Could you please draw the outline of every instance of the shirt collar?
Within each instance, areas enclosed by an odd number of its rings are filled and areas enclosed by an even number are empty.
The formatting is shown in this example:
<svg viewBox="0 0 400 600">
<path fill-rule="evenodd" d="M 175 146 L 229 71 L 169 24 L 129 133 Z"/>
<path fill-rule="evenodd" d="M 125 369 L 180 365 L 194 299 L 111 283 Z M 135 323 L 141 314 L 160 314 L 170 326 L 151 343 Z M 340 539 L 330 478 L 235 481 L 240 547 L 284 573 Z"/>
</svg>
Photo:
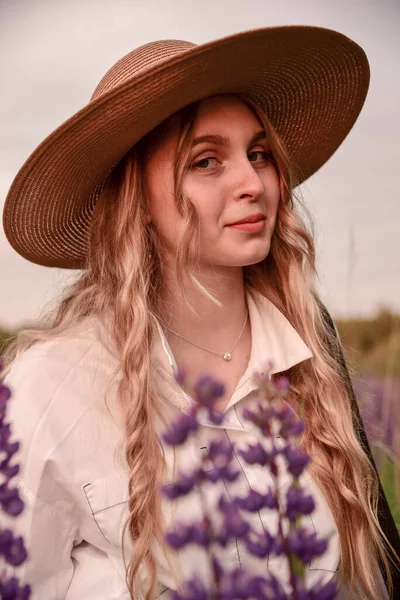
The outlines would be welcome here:
<svg viewBox="0 0 400 600">
<path fill-rule="evenodd" d="M 263 369 L 267 361 L 272 361 L 272 373 L 277 373 L 285 371 L 297 364 L 312 357 L 312 353 L 288 320 L 271 301 L 256 291 L 248 291 L 247 298 L 252 335 L 252 346 L 249 364 L 251 371 Z"/>
<path fill-rule="evenodd" d="M 248 366 L 237 387 L 226 409 L 227 410 L 255 388 L 251 375 L 256 371 L 261 371 L 270 360 L 272 364 L 272 373 L 282 372 L 312 357 L 312 353 L 288 320 L 271 301 L 256 291 L 252 290 L 247 292 L 246 298 L 248 307 L 252 336 L 252 347 Z M 175 380 L 177 365 L 171 349 L 159 322 L 155 319 L 155 333 L 152 350 L 152 364 L 163 380 L 160 392 L 170 402 L 182 410 L 186 410 L 193 401 L 182 389 Z"/>
</svg>

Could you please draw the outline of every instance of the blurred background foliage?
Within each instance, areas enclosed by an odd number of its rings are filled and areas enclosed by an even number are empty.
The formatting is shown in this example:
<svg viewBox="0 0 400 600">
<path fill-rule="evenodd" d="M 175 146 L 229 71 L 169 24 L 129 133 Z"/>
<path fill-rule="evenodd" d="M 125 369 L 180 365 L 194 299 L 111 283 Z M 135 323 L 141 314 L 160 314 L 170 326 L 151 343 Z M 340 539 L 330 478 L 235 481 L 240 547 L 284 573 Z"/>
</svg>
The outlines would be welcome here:
<svg viewBox="0 0 400 600">
<path fill-rule="evenodd" d="M 381 308 L 372 319 L 345 319 L 335 320 L 342 342 L 347 362 L 352 373 L 353 383 L 365 428 L 384 488 L 398 528 L 400 532 L 400 357 L 400 315 L 392 313 L 388 308 Z"/>
<path fill-rule="evenodd" d="M 400 531 L 400 321 L 400 315 L 395 314 L 386 308 L 381 308 L 372 318 L 336 319 L 336 324 L 343 346 L 346 358 L 352 377 L 355 391 L 364 424 L 380 476 L 399 531 Z M 12 340 L 16 332 L 8 331 L 0 327 L 0 356 Z"/>
<path fill-rule="evenodd" d="M 389 309 L 381 308 L 373 318 L 365 319 L 344 319 L 336 320 L 336 325 L 342 341 L 349 366 L 356 372 L 365 372 L 381 377 L 400 377 L 400 315 L 393 314 Z"/>
<path fill-rule="evenodd" d="M 13 339 L 15 335 L 16 332 L 11 331 L 0 327 L 0 356 L 4 352 L 6 348 Z"/>
</svg>

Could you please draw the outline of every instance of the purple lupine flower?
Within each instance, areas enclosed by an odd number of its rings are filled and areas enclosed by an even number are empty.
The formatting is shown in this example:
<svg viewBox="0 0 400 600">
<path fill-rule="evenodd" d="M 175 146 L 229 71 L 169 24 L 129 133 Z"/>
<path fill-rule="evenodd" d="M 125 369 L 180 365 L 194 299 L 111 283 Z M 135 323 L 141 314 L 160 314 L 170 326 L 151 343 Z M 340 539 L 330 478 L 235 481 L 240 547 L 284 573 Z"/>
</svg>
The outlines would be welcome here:
<svg viewBox="0 0 400 600">
<path fill-rule="evenodd" d="M 11 441 L 11 425 L 5 422 L 7 406 L 11 396 L 11 391 L 0 379 L 0 472 L 2 479 L 0 486 L 0 508 L 11 517 L 16 517 L 22 512 L 24 505 L 17 487 L 10 487 L 11 480 L 18 474 L 20 468 L 17 463 L 11 464 L 12 459 L 20 447 L 19 441 Z M 5 561 L 7 566 L 18 567 L 27 559 L 27 551 L 22 537 L 14 535 L 12 529 L 0 529 L 0 555 Z M 29 600 L 31 589 L 29 585 L 21 586 L 17 578 L 8 576 L 7 568 L 0 570 L 0 597 L 4 600 Z M 0 358 L 0 373 L 2 369 L 2 362 Z"/>
<path fill-rule="evenodd" d="M 255 532 L 254 531 L 248 534 L 245 539 L 245 543 L 247 551 L 251 554 L 260 558 L 264 558 L 268 557 L 272 553 L 280 554 L 281 547 L 277 545 L 276 541 L 272 535 L 266 530 L 261 533 Z"/>
<path fill-rule="evenodd" d="M 309 456 L 304 454 L 298 447 L 293 447 L 289 442 L 283 450 L 283 453 L 286 458 L 287 462 L 287 466 L 289 471 L 294 477 L 298 478 L 303 472 L 310 460 Z"/>
<path fill-rule="evenodd" d="M 267 452 L 263 446 L 258 442 L 253 445 L 249 443 L 246 450 L 239 450 L 238 452 L 244 459 L 247 464 L 258 464 L 262 466 L 267 466 L 274 477 L 278 475 L 278 468 L 275 459 L 280 453 L 280 450 L 273 444 L 271 450 Z"/>
<path fill-rule="evenodd" d="M 271 425 L 272 420 L 276 417 L 277 412 L 274 406 L 270 405 L 264 406 L 259 402 L 256 411 L 245 408 L 242 413 L 243 417 L 256 425 L 260 430 L 262 434 L 266 437 L 272 436 Z"/>
<path fill-rule="evenodd" d="M 219 594 L 218 598 L 221 600 L 246 600 L 250 599 L 259 600 L 290 600 L 286 594 L 276 578 L 271 575 L 266 577 L 258 576 L 254 576 L 240 567 L 222 574 L 219 589 Z"/>
<path fill-rule="evenodd" d="M 194 392 L 196 401 L 201 405 L 209 407 L 213 407 L 216 402 L 219 398 L 223 396 L 225 387 L 222 383 L 216 381 L 209 376 L 205 376 L 200 378 L 196 383 L 194 387 Z"/>
<path fill-rule="evenodd" d="M 284 376 L 280 376 L 275 379 L 275 387 L 277 392 L 279 396 L 284 396 L 288 393 L 290 388 L 290 384 L 288 378 Z"/>
<path fill-rule="evenodd" d="M 224 413 L 219 412 L 214 410 L 210 407 L 208 410 L 208 416 L 211 422 L 216 425 L 220 425 L 223 421 L 225 417 Z"/>
<path fill-rule="evenodd" d="M 277 495 L 270 491 L 268 493 L 264 495 L 264 505 L 266 508 L 273 509 L 278 509 L 279 505 Z"/>
<path fill-rule="evenodd" d="M 280 412 L 280 419 L 281 423 L 279 431 L 279 435 L 286 440 L 293 437 L 300 435 L 304 432 L 304 421 L 298 420 L 292 408 L 286 405 Z"/>
<path fill-rule="evenodd" d="M 214 464 L 218 464 L 218 460 L 223 459 L 223 464 L 228 464 L 231 460 L 233 456 L 234 452 L 234 448 L 232 444 L 223 439 L 213 439 L 210 444 L 208 448 L 208 457 L 212 460 Z"/>
<path fill-rule="evenodd" d="M 178 417 L 171 425 L 168 431 L 163 434 L 162 437 L 165 442 L 166 443 L 171 446 L 175 446 L 182 445 L 187 439 L 190 433 L 198 428 L 198 422 L 194 413 L 192 412 L 189 414 L 183 414 Z"/>
<path fill-rule="evenodd" d="M 172 500 L 185 495 L 192 491 L 199 478 L 199 470 L 195 470 L 194 472 L 188 475 L 180 473 L 178 480 L 170 484 L 162 486 L 162 494 Z"/>
<path fill-rule="evenodd" d="M 318 539 L 314 531 L 310 531 L 305 528 L 297 528 L 299 529 L 294 529 L 289 533 L 288 542 L 288 546 L 291 552 L 297 556 L 303 563 L 308 564 L 313 559 L 323 554 L 327 548 L 327 541 L 324 539 Z"/>
<path fill-rule="evenodd" d="M 30 586 L 28 585 L 21 586 L 17 578 L 13 577 L 5 581 L 0 581 L 0 598 L 3 600 L 29 600 L 31 592 Z"/>
<path fill-rule="evenodd" d="M 311 495 L 304 495 L 304 489 L 291 484 L 287 491 L 286 498 L 287 502 L 286 507 L 286 515 L 290 521 L 295 521 L 300 516 L 311 514 L 315 508 L 315 503 Z"/>
<path fill-rule="evenodd" d="M 27 556 L 27 552 L 24 545 L 22 537 L 15 537 L 11 529 L 4 529 L 0 531 L 0 555 L 3 555 L 8 563 L 13 566 L 19 566 L 26 560 Z"/>
<path fill-rule="evenodd" d="M 272 378 L 271 373 L 273 367 L 272 362 L 268 362 L 264 369 L 261 371 L 255 371 L 252 376 L 252 379 L 259 390 L 264 389 L 265 386 L 269 386 Z"/>
<path fill-rule="evenodd" d="M 178 369 L 175 375 L 175 379 L 178 384 L 183 387 L 185 385 L 186 381 L 186 374 L 185 370 L 178 368 Z"/>
<path fill-rule="evenodd" d="M 203 479 L 213 483 L 220 481 L 234 482 L 240 475 L 240 470 L 235 470 L 230 466 L 224 466 L 207 471 L 203 472 Z"/>
<path fill-rule="evenodd" d="M 324 585 L 320 583 L 315 584 L 311 590 L 305 589 L 303 581 L 298 577 L 296 575 L 296 589 L 295 600 L 333 600 L 336 596 L 337 588 L 335 582 L 330 582 Z"/>
<path fill-rule="evenodd" d="M 192 525 L 183 524 L 178 522 L 179 523 L 175 523 L 174 530 L 168 532 L 165 537 L 166 540 L 169 545 L 176 550 L 182 548 L 186 545 L 192 541 Z"/>
<path fill-rule="evenodd" d="M 242 416 L 247 420 L 254 422 L 256 418 L 256 412 L 248 408 L 244 408 L 242 412 Z"/>
<path fill-rule="evenodd" d="M 210 527 L 210 523 L 207 518 L 203 518 L 203 520 L 192 525 L 191 536 L 191 542 L 203 547 L 207 548 L 213 540 L 213 535 Z"/>
<path fill-rule="evenodd" d="M 194 577 L 189 580 L 185 581 L 184 584 L 183 589 L 181 593 L 175 592 L 172 597 L 172 600 L 210 600 L 211 596 L 204 584 L 199 577 Z"/>
<path fill-rule="evenodd" d="M 20 447 L 20 443 L 16 441 L 16 442 L 4 444 L 3 450 L 6 454 L 7 455 L 7 459 L 5 460 L 8 460 L 18 451 Z M 9 436 L 9 432 L 7 435 Z"/>
<path fill-rule="evenodd" d="M 230 534 L 226 529 L 223 524 L 218 527 L 215 528 L 214 535 L 214 541 L 220 546 L 225 548 L 231 541 L 232 540 L 232 536 Z"/>
<path fill-rule="evenodd" d="M 2 413 L 6 410 L 8 401 L 11 397 L 11 392 L 9 388 L 5 385 L 2 383 L 0 386 L 0 413 Z M 2 364 L 0 360 L 0 369 L 2 368 Z"/>
<path fill-rule="evenodd" d="M 24 504 L 19 494 L 18 488 L 8 488 L 7 482 L 0 486 L 0 504 L 5 512 L 9 515 L 15 517 L 19 515 L 22 511 L 24 507 Z"/>
<path fill-rule="evenodd" d="M 270 491 L 266 494 L 262 494 L 252 489 L 250 489 L 246 497 L 235 497 L 234 500 L 235 503 L 240 509 L 249 511 L 250 512 L 257 512 L 263 508 L 266 507 L 271 509 L 278 508 L 277 497 Z"/>
<path fill-rule="evenodd" d="M 11 466 L 9 466 L 9 459 L 4 459 L 0 464 L 0 472 L 2 472 L 4 476 L 7 480 L 9 480 L 16 476 L 19 472 L 20 468 L 19 464 L 15 464 Z"/>
<path fill-rule="evenodd" d="M 219 593 L 220 591 L 221 600 L 247 600 L 248 596 L 248 588 L 249 578 L 246 572 L 239 567 L 227 573 L 222 575 L 221 579 Z"/>
<path fill-rule="evenodd" d="M 249 598 L 254 598 L 257 600 L 289 600 L 289 599 L 278 580 L 273 575 L 269 574 L 268 579 L 259 576 L 251 578 L 248 583 L 248 588 Z"/>
<path fill-rule="evenodd" d="M 265 500 L 264 495 L 252 489 L 250 489 L 247 496 L 243 497 L 235 497 L 234 500 L 235 503 L 240 509 L 249 511 L 250 512 L 257 512 L 263 508 Z"/>
<path fill-rule="evenodd" d="M 246 450 L 240 449 L 238 452 L 244 459 L 248 464 L 258 464 L 262 466 L 266 466 L 269 461 L 269 455 L 261 444 L 258 442 L 253 445 L 249 444 Z"/>
<path fill-rule="evenodd" d="M 255 597 L 255 600 L 289 600 L 289 598 L 283 590 L 276 579 L 274 583 L 268 582 L 266 585 L 265 583 L 258 587 L 258 580 L 254 580 L 257 585 L 256 589 L 252 587 L 249 583 L 249 591 L 254 589 L 254 593 L 252 592 L 251 598 Z M 258 594 L 256 596 L 256 590 L 259 590 Z"/>
<path fill-rule="evenodd" d="M 337 590 L 336 584 L 334 582 L 330 582 L 324 585 L 322 584 L 317 584 L 315 588 L 309 591 L 308 594 L 307 600 L 334 600 Z"/>
<path fill-rule="evenodd" d="M 228 537 L 237 538 L 241 538 L 249 532 L 250 528 L 249 524 L 243 517 L 240 511 L 234 502 L 229 501 L 223 496 L 221 496 L 218 503 L 218 507 L 224 517 L 222 529 Z"/>
<path fill-rule="evenodd" d="M 0 445 L 3 452 L 7 447 L 11 433 L 11 428 L 10 424 L 6 423 L 3 422 L 5 415 L 5 413 L 0 413 L 0 420 L 2 424 L 0 431 Z M 8 456 L 9 452 L 7 452 Z"/>
<path fill-rule="evenodd" d="M 203 519 L 194 523 L 184 524 L 186 523 L 175 523 L 174 529 L 168 532 L 165 537 L 166 540 L 169 545 L 176 550 L 178 550 L 192 543 L 207 548 L 214 539 L 209 520 L 205 516 Z"/>
<path fill-rule="evenodd" d="M 273 366 L 271 362 L 268 362 L 263 371 L 256 371 L 253 375 L 252 379 L 257 388 L 265 395 L 270 402 L 277 400 L 286 395 L 289 389 L 289 380 L 284 376 L 279 376 L 273 377 L 272 374 Z"/>
<path fill-rule="evenodd" d="M 229 443 L 222 439 L 213 439 L 210 444 L 207 457 L 214 468 L 207 470 L 203 470 L 202 475 L 203 479 L 214 483 L 221 480 L 225 480 L 229 482 L 235 481 L 240 476 L 240 471 L 232 468 L 231 463 L 234 452 L 233 446 Z"/>
</svg>

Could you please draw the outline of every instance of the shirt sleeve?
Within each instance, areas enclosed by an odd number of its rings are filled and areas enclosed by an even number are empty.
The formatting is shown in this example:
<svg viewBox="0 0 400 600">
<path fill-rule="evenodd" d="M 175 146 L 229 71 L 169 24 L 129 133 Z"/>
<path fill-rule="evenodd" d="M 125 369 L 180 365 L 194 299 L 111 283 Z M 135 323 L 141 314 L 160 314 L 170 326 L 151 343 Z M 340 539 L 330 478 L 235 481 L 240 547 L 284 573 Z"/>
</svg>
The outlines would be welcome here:
<svg viewBox="0 0 400 600">
<path fill-rule="evenodd" d="M 12 528 L 16 535 L 22 535 L 29 556 L 25 564 L 15 570 L 15 574 L 25 584 L 29 584 L 32 589 L 32 600 L 64 600 L 71 582 L 74 570 L 71 555 L 74 545 L 79 544 L 79 521 L 69 483 L 71 478 L 65 476 L 53 454 L 61 432 L 67 425 L 66 416 L 59 414 L 56 421 L 49 409 L 63 382 L 74 366 L 68 359 L 53 358 L 32 348 L 15 363 L 4 383 L 11 389 L 11 397 L 8 403 L 6 420 L 11 426 L 11 440 L 20 442 L 20 449 L 14 456 L 13 464 L 20 463 L 21 471 L 14 481 L 19 487 L 21 497 L 25 505 L 23 512 L 15 518 L 1 516 L 1 525 Z"/>
<path fill-rule="evenodd" d="M 24 566 L 15 572 L 26 583 L 30 583 L 32 590 L 31 600 L 65 600 L 73 575 L 73 566 L 71 555 L 75 539 L 75 526 L 71 517 L 58 511 L 56 505 L 51 505 L 43 502 L 30 490 L 21 481 L 20 492 L 25 504 L 25 508 L 21 516 L 16 519 L 15 530 L 23 536 L 28 552 L 28 558 Z"/>
</svg>

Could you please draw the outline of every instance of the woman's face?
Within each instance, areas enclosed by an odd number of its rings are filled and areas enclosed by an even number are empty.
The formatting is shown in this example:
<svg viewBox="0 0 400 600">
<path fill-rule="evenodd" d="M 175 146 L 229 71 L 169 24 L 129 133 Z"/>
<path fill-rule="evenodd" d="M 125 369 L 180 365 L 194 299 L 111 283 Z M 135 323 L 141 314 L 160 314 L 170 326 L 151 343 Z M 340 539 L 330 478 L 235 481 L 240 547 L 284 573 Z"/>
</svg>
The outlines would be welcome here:
<svg viewBox="0 0 400 600">
<path fill-rule="evenodd" d="M 268 255 L 272 236 L 275 226 L 280 194 L 279 178 L 270 158 L 270 151 L 262 125 L 250 108 L 234 96 L 217 96 L 201 101 L 196 118 L 190 153 L 190 167 L 183 180 L 183 191 L 195 208 L 199 220 L 200 264 L 216 267 L 242 267 L 260 262 Z M 175 253 L 182 226 L 182 219 L 175 205 L 173 172 L 178 139 L 178 125 L 173 121 L 162 141 L 149 150 L 145 169 L 149 202 L 149 216 L 164 241 L 169 252 Z M 233 225 L 244 220 L 251 220 L 245 224 Z"/>
</svg>

